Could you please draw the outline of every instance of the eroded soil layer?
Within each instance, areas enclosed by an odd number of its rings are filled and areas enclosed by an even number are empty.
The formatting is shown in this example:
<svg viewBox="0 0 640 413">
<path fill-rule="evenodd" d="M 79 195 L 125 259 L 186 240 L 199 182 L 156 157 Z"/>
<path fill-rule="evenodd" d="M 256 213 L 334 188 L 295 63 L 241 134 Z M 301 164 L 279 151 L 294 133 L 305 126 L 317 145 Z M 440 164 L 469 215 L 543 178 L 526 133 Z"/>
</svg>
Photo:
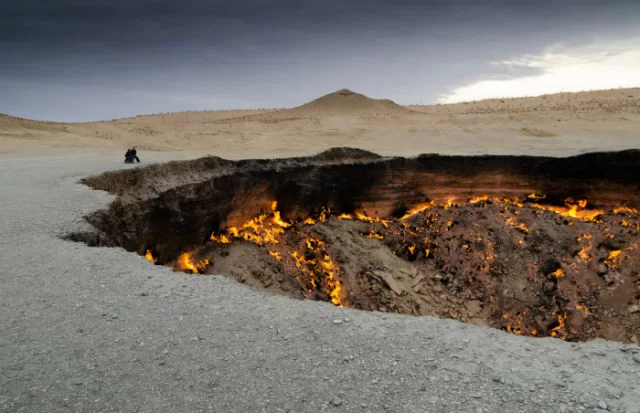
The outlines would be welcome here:
<svg viewBox="0 0 640 413">
<path fill-rule="evenodd" d="M 109 173 L 83 180 L 88 185 L 120 195 L 107 210 L 97 211 L 86 218 L 96 227 L 96 233 L 71 235 L 92 245 L 117 245 L 146 256 L 154 262 L 190 272 L 225 274 L 254 286 L 300 298 L 323 300 L 354 308 L 446 317 L 532 336 L 551 336 L 569 340 L 587 340 L 597 337 L 635 343 L 640 326 L 640 224 L 638 188 L 640 181 L 640 151 L 590 154 L 569 158 L 511 157 L 451 157 L 425 155 L 414 158 L 384 158 L 362 151 L 339 147 L 311 158 L 237 161 L 209 158 Z"/>
</svg>

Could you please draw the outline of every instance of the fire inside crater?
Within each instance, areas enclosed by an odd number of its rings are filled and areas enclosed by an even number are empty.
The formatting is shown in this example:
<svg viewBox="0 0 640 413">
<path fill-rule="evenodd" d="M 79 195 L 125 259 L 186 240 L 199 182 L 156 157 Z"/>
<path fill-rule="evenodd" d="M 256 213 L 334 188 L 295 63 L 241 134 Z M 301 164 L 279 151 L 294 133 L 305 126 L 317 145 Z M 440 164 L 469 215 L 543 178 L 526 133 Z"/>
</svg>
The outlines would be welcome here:
<svg viewBox="0 0 640 413">
<path fill-rule="evenodd" d="M 515 334 L 571 340 L 610 339 L 635 343 L 640 326 L 640 220 L 638 191 L 639 151 L 586 155 L 570 158 L 506 157 L 452 157 L 426 155 L 415 158 L 383 158 L 363 151 L 339 148 L 308 158 L 232 162 L 214 158 L 151 167 L 105 174 L 84 179 L 88 185 L 120 195 L 112 205 L 87 217 L 97 230 L 90 244 L 119 245 L 145 256 L 149 261 L 192 273 L 228 275 L 252 286 L 295 297 L 331 302 L 336 306 L 419 315 L 432 315 L 498 328 Z"/>
</svg>

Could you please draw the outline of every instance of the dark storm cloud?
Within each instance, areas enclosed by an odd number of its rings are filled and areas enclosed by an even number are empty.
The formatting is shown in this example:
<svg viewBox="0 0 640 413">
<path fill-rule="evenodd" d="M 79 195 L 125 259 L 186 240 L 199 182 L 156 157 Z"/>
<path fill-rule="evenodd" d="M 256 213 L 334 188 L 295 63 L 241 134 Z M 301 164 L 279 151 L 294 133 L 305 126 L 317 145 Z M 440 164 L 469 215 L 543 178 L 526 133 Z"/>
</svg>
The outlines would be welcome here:
<svg viewBox="0 0 640 413">
<path fill-rule="evenodd" d="M 575 44 L 636 34 L 640 17 L 640 0 L 540 0 L 536 1 L 408 0 L 246 0 L 224 1 L 179 0 L 25 0 L 9 2 L 3 0 L 0 21 L 0 88 L 6 92 L 0 98 L 0 112 L 52 119 L 92 119 L 185 109 L 227 108 L 231 106 L 290 106 L 345 86 L 374 96 L 391 98 L 404 103 L 431 102 L 455 86 L 486 77 L 512 77 L 524 74 L 489 64 L 493 61 L 511 59 L 526 53 L 537 53 L 552 43 Z"/>
<path fill-rule="evenodd" d="M 543 0 L 533 1 L 499 0 L 488 1 L 484 0 L 349 0 L 345 1 L 333 0 L 318 1 L 302 0 L 245 0 L 223 1 L 183 0 L 178 1 L 162 0 L 129 0 L 121 1 L 99 0 L 24 0 L 17 2 L 5 2 L 3 9 L 6 20 L 37 18 L 75 20 L 115 20 L 144 17 L 173 16 L 177 15 L 190 16 L 212 15 L 229 18 L 260 19 L 271 16 L 280 16 L 286 18 L 293 16 L 303 16 L 312 17 L 335 16 L 345 12 L 370 13 L 391 9 L 430 10 L 472 8 L 499 9 L 526 12 L 545 10 L 558 11 L 556 10 L 602 9 L 603 4 L 602 0 Z M 607 6 L 626 5 L 636 4 L 635 0 L 607 1 Z"/>
<path fill-rule="evenodd" d="M 437 27 L 456 22 L 479 25 L 514 19 L 532 21 L 544 18 L 556 21 L 579 22 L 597 16 L 637 17 L 628 14 L 629 8 L 638 6 L 637 0 L 622 0 L 603 2 L 599 0 L 549 0 L 527 1 L 505 0 L 484 1 L 478 0 L 357 0 L 344 1 L 334 0 L 245 0 L 223 1 L 181 0 L 128 0 L 124 1 L 92 0 L 24 0 L 4 3 L 0 19 L 0 40 L 54 42 L 60 38 L 80 42 L 88 37 L 109 35 L 117 38 L 122 35 L 117 29 L 125 29 L 134 39 L 147 40 L 162 35 L 162 30 L 188 29 L 192 24 L 198 26 L 203 22 L 231 21 L 248 26 L 270 25 L 284 27 L 318 27 L 331 28 L 342 25 L 344 29 L 357 29 L 368 24 L 386 22 L 397 28 L 406 28 L 407 23 L 421 22 Z M 208 30 L 218 30 L 214 23 Z M 609 24 L 601 19 L 600 24 Z"/>
</svg>

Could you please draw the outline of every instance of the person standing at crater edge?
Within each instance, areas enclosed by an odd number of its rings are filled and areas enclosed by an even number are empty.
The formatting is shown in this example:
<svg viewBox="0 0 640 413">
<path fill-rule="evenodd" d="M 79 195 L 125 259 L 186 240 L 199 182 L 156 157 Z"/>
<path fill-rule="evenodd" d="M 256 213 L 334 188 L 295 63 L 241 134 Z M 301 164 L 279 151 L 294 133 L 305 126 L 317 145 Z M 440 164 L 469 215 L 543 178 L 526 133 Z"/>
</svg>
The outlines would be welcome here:
<svg viewBox="0 0 640 413">
<path fill-rule="evenodd" d="M 137 151 L 135 147 L 132 147 L 130 154 L 131 157 L 136 160 L 137 163 L 140 163 L 140 160 L 138 156 L 137 155 Z"/>
<path fill-rule="evenodd" d="M 132 148 L 127 150 L 125 154 L 125 163 L 133 163 L 135 159 L 140 164 L 140 160 L 137 154 L 135 147 Z"/>
</svg>

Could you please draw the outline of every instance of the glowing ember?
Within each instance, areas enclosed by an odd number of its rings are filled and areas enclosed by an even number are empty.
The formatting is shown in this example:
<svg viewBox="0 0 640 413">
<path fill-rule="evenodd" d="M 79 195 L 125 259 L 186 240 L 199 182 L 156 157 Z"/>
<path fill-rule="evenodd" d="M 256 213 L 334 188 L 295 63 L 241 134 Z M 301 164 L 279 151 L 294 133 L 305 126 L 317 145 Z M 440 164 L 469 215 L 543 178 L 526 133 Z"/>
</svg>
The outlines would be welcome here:
<svg viewBox="0 0 640 413">
<path fill-rule="evenodd" d="M 582 242 L 587 241 L 592 239 L 592 235 L 588 233 L 586 233 L 581 235 L 577 238 L 578 243 L 579 242 Z"/>
<path fill-rule="evenodd" d="M 270 255 L 278 260 L 282 260 L 282 257 L 280 253 L 276 251 L 271 251 L 270 249 L 269 253 Z"/>
<path fill-rule="evenodd" d="M 588 248 L 582 248 L 578 251 L 578 255 L 583 261 L 588 262 L 591 260 L 591 256 L 589 255 L 588 251 L 590 248 L 590 247 Z"/>
<path fill-rule="evenodd" d="M 580 310 L 586 313 L 590 312 L 589 311 L 589 308 L 587 306 L 577 305 L 575 307 Z"/>
<path fill-rule="evenodd" d="M 562 268 L 558 268 L 557 270 L 550 274 L 556 278 L 566 277 L 565 276 L 566 274 Z"/>
<path fill-rule="evenodd" d="M 527 234 L 531 231 L 529 229 L 524 223 L 518 222 L 518 220 L 514 217 L 510 217 L 506 220 L 505 224 L 510 227 L 513 228 L 520 230 L 522 233 Z"/>
<path fill-rule="evenodd" d="M 525 314 L 519 313 L 510 314 L 512 313 L 506 313 L 501 316 L 505 321 L 505 325 L 504 327 L 506 331 L 517 335 L 522 335 L 524 331 L 523 326 L 523 315 Z"/>
<path fill-rule="evenodd" d="M 483 195 L 474 198 L 470 200 L 469 201 L 470 204 L 476 204 L 484 201 L 488 201 L 489 200 L 489 196 L 487 195 Z"/>
<path fill-rule="evenodd" d="M 566 338 L 566 336 L 562 331 L 565 327 L 565 321 L 567 317 L 566 313 L 561 314 L 563 315 L 557 314 L 556 316 L 558 325 L 551 330 L 550 335 L 553 337 L 564 339 Z"/>
<path fill-rule="evenodd" d="M 514 206 L 518 208 L 523 208 L 524 204 L 520 202 L 519 198 L 517 197 L 506 197 L 502 199 L 496 199 L 496 202 L 502 202 L 505 209 L 506 210 L 508 206 Z"/>
<path fill-rule="evenodd" d="M 539 201 L 546 198 L 546 195 L 542 194 L 540 194 L 532 193 L 527 196 L 528 199 L 534 201 Z"/>
<path fill-rule="evenodd" d="M 593 236 L 587 233 L 583 234 L 577 238 L 577 241 L 586 245 L 578 251 L 578 255 L 581 260 L 585 262 L 591 262 L 591 257 L 590 252 L 593 246 L 591 240 Z"/>
<path fill-rule="evenodd" d="M 388 220 L 385 220 L 378 217 L 372 217 L 368 216 L 362 212 L 358 211 L 356 211 L 356 218 L 361 221 L 371 223 L 369 224 L 380 223 L 386 228 L 387 228 L 389 227 Z"/>
<path fill-rule="evenodd" d="M 618 250 L 613 250 L 615 251 L 610 251 L 609 255 L 607 259 L 609 260 L 613 260 L 619 257 L 622 251 Z"/>
<path fill-rule="evenodd" d="M 384 239 L 384 236 L 378 233 L 374 232 L 373 228 L 369 233 L 361 233 L 362 236 L 368 238 L 372 238 L 382 240 Z"/>
<path fill-rule="evenodd" d="M 445 210 L 450 208 L 456 206 L 455 202 L 454 204 L 455 198 L 449 198 L 446 203 L 442 205 Z"/>
</svg>

